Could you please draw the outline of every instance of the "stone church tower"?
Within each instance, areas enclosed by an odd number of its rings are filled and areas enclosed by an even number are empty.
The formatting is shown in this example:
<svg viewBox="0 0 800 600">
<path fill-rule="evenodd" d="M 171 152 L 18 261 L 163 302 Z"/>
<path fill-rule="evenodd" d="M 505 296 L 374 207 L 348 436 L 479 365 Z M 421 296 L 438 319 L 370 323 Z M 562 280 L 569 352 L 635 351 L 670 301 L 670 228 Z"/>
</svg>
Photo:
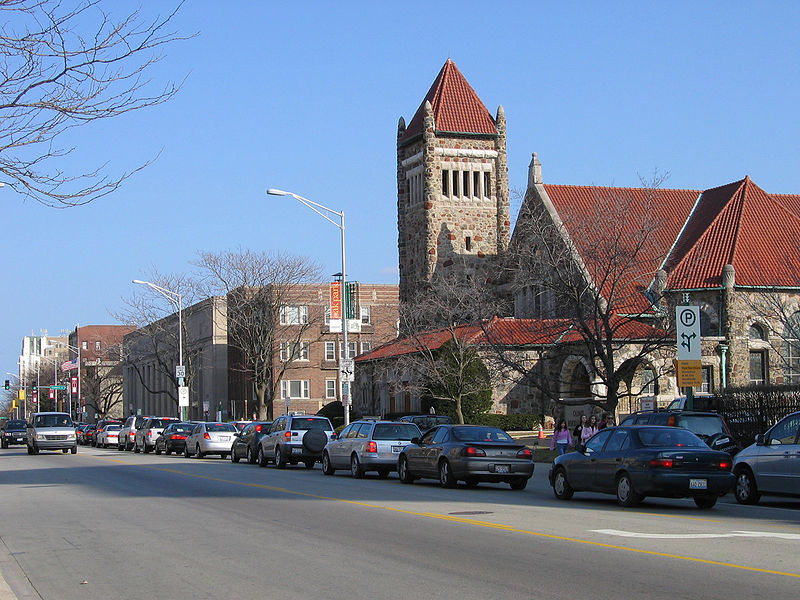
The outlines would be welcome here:
<svg viewBox="0 0 800 600">
<path fill-rule="evenodd" d="M 401 302 L 410 299 L 416 287 L 431 281 L 440 270 L 460 269 L 490 275 L 490 268 L 498 265 L 509 244 L 510 227 L 505 115 L 501 105 L 494 119 L 452 60 L 448 59 L 407 127 L 403 118 L 399 120 L 397 138 L 398 236 Z"/>
</svg>

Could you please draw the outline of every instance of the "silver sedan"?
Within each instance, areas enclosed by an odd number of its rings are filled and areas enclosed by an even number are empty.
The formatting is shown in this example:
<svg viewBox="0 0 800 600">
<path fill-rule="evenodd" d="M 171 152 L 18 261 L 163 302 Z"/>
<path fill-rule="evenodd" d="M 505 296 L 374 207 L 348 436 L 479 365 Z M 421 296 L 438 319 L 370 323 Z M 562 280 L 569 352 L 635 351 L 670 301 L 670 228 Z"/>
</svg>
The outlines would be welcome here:
<svg viewBox="0 0 800 600">
<path fill-rule="evenodd" d="M 236 429 L 232 424 L 219 422 L 205 422 L 196 424 L 186 439 L 184 454 L 187 458 L 194 455 L 198 458 L 203 458 L 209 454 L 216 454 L 226 459 L 231 451 Z"/>
</svg>

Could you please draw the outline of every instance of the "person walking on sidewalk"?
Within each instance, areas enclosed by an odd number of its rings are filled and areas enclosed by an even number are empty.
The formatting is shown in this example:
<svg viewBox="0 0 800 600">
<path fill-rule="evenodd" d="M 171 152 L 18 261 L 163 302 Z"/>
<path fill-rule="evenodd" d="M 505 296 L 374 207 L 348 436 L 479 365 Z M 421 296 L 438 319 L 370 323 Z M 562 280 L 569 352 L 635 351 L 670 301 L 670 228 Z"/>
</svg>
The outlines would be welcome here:
<svg viewBox="0 0 800 600">
<path fill-rule="evenodd" d="M 583 427 L 581 431 L 581 444 L 585 444 L 588 439 L 598 432 L 597 421 L 597 415 L 592 415 L 589 419 L 588 424 Z"/>
<path fill-rule="evenodd" d="M 551 441 L 551 450 L 555 450 L 557 448 L 560 455 L 566 454 L 569 448 L 573 443 L 571 434 L 567 426 L 566 420 L 561 419 L 553 434 Z"/>
</svg>

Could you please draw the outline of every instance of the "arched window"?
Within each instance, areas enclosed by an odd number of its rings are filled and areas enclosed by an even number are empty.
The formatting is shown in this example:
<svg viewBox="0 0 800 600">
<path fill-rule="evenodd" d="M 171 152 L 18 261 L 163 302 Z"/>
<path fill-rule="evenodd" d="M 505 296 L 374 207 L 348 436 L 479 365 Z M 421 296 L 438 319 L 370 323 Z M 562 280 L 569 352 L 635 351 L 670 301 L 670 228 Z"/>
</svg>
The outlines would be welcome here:
<svg viewBox="0 0 800 600">
<path fill-rule="evenodd" d="M 796 312 L 786 321 L 783 332 L 784 368 L 784 383 L 789 384 L 800 384 L 800 312 Z"/>
<path fill-rule="evenodd" d="M 707 311 L 700 309 L 700 316 L 701 336 L 704 337 L 711 336 L 715 336 L 719 335 L 718 327 L 712 321 L 711 317 Z"/>
<path fill-rule="evenodd" d="M 762 341 L 766 340 L 766 336 L 763 327 L 757 323 L 753 323 L 749 328 L 748 333 L 748 337 L 752 340 L 758 340 Z"/>
<path fill-rule="evenodd" d="M 579 398 L 586 398 L 591 397 L 591 384 L 588 372 L 581 362 L 576 362 L 571 370 L 568 382 L 568 397 Z"/>
</svg>

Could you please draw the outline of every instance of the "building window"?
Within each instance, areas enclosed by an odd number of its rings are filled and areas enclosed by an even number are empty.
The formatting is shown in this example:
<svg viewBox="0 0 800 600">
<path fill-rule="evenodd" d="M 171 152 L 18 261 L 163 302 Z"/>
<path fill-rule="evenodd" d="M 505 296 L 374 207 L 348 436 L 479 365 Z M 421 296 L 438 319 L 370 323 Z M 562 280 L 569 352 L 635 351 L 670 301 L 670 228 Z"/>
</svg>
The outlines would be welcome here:
<svg viewBox="0 0 800 600">
<path fill-rule="evenodd" d="M 287 362 L 291 360 L 309 361 L 309 342 L 281 342 L 280 347 L 280 357 L 282 361 Z"/>
<path fill-rule="evenodd" d="M 360 306 L 360 313 L 361 321 L 362 325 L 371 325 L 371 306 Z"/>
<path fill-rule="evenodd" d="M 784 355 L 783 359 L 784 381 L 785 384 L 800 384 L 800 311 L 792 315 L 786 322 L 783 331 L 783 349 Z"/>
<path fill-rule="evenodd" d="M 325 342 L 325 361 L 336 361 L 336 346 L 335 342 Z"/>
<path fill-rule="evenodd" d="M 348 341 L 349 353 L 348 358 L 355 358 L 356 354 L 357 343 Z M 343 353 L 344 349 L 343 342 L 340 342 L 340 357 Z"/>
<path fill-rule="evenodd" d="M 337 397 L 336 392 L 336 384 L 337 384 L 336 380 L 332 380 L 328 379 L 325 383 L 326 383 L 326 396 L 325 394 L 326 399 L 334 399 Z"/>
<path fill-rule="evenodd" d="M 452 171 L 452 181 L 453 185 L 452 194 L 454 197 L 459 195 L 459 171 Z"/>
<path fill-rule="evenodd" d="M 293 398 L 306 399 L 310 397 L 309 392 L 309 380 L 281 380 L 281 399 Z"/>
<path fill-rule="evenodd" d="M 713 366 L 701 366 L 702 383 L 700 386 L 696 386 L 694 389 L 696 393 L 709 393 L 713 392 Z"/>
<path fill-rule="evenodd" d="M 472 247 L 472 241 L 470 236 L 466 236 L 465 239 L 465 248 L 467 252 L 471 251 Z"/>
<path fill-rule="evenodd" d="M 473 186 L 472 193 L 473 197 L 480 197 L 480 171 L 473 171 Z"/>
<path fill-rule="evenodd" d="M 463 171 L 463 188 L 462 190 L 463 196 L 467 197 L 471 195 L 469 191 L 470 177 L 470 173 L 467 171 Z"/>
<path fill-rule="evenodd" d="M 88 348 L 88 343 L 85 341 L 83 341 L 82 340 L 81 345 L 82 350 L 87 350 Z"/>
<path fill-rule="evenodd" d="M 100 351 L 101 347 L 101 343 L 100 341 L 96 341 L 95 344 L 95 351 Z"/>
<path fill-rule="evenodd" d="M 371 342 L 361 342 L 361 354 L 363 354 L 371 351 Z"/>
<path fill-rule="evenodd" d="M 491 173 L 487 171 L 484 174 L 484 197 L 491 197 Z"/>
<path fill-rule="evenodd" d="M 325 306 L 324 311 L 324 322 L 325 326 L 330 326 L 331 314 L 331 307 L 329 306 Z"/>
<path fill-rule="evenodd" d="M 752 351 L 749 353 L 750 363 L 750 385 L 765 385 L 767 378 L 767 371 L 766 356 L 763 351 Z"/>
<path fill-rule="evenodd" d="M 647 367 L 642 370 L 642 378 L 640 395 L 649 396 L 657 396 L 657 376 L 655 371 L 652 367 Z"/>
<path fill-rule="evenodd" d="M 442 170 L 442 194 L 445 196 L 449 196 L 449 188 L 450 170 Z"/>
<path fill-rule="evenodd" d="M 766 338 L 763 328 L 758 324 L 754 323 L 749 327 L 748 334 L 749 339 L 753 340 L 757 340 L 764 341 Z"/>
<path fill-rule="evenodd" d="M 283 325 L 289 325 L 308 324 L 308 306 L 290 306 L 282 306 L 280 310 L 280 323 Z"/>
</svg>

